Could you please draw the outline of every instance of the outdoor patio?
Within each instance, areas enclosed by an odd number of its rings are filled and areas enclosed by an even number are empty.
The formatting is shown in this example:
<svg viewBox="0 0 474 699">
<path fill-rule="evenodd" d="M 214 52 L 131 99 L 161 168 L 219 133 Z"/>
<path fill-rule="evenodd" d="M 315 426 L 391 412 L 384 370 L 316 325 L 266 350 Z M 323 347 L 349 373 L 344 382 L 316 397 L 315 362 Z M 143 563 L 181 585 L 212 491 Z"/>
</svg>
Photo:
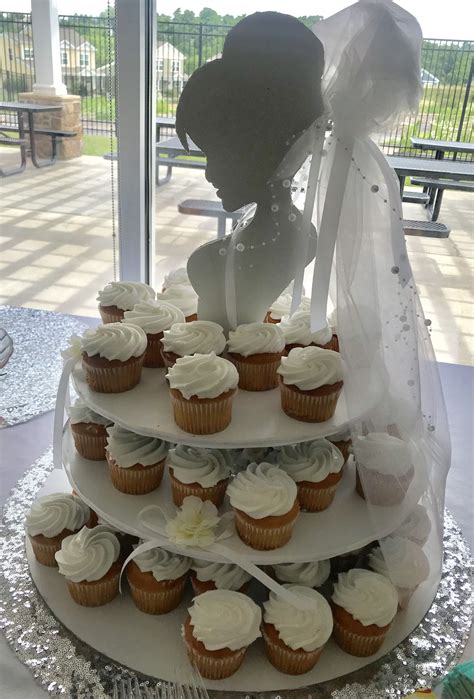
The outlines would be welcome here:
<svg viewBox="0 0 474 699">
<path fill-rule="evenodd" d="M 81 315 L 96 315 L 96 291 L 114 276 L 112 227 L 111 164 L 98 157 L 84 156 L 78 159 L 59 163 L 50 169 L 38 170 L 29 165 L 23 174 L 2 180 L 0 220 L 0 268 L 2 275 L 0 303 L 32 307 Z M 467 364 L 472 363 L 473 311 L 472 298 L 474 255 L 473 230 L 473 199 L 469 193 L 446 192 L 440 220 L 450 226 L 452 231 L 448 239 L 412 237 L 407 240 L 409 254 L 426 316 L 431 320 L 432 338 L 439 361 Z M 187 198 L 216 198 L 212 188 L 206 181 L 202 171 L 175 170 L 170 182 L 156 191 L 156 261 L 157 279 L 161 280 L 166 272 L 183 264 L 193 249 L 216 236 L 216 220 L 182 215 L 177 210 L 178 203 Z M 425 212 L 419 205 L 405 205 L 404 213 L 406 218 L 422 218 Z M 13 165 L 16 155 L 2 148 L 0 158 L 3 166 Z"/>
</svg>

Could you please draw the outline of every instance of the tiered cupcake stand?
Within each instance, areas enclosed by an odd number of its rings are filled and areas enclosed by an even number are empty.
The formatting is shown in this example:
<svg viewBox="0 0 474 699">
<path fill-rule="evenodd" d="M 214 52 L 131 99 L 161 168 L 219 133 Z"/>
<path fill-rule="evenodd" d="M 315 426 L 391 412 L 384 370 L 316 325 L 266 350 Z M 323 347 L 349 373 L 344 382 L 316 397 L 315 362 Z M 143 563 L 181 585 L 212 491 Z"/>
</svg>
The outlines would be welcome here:
<svg viewBox="0 0 474 699">
<path fill-rule="evenodd" d="M 198 436 L 185 433 L 175 426 L 163 369 L 145 369 L 140 385 L 127 393 L 112 395 L 93 393 L 87 385 L 79 362 L 72 373 L 73 385 L 82 400 L 96 411 L 122 426 L 136 432 L 190 445 L 228 449 L 283 445 L 335 434 L 348 426 L 344 398 L 340 399 L 334 419 L 322 424 L 310 424 L 292 420 L 281 411 L 278 390 L 261 393 L 238 392 L 234 402 L 232 423 L 225 431 L 214 435 Z M 28 547 L 28 557 L 32 576 L 39 591 L 56 617 L 81 640 L 111 659 L 149 677 L 172 681 L 179 678 L 188 662 L 180 630 L 191 598 L 191 591 L 176 610 L 164 616 L 145 615 L 136 608 L 127 592 L 105 607 L 92 609 L 82 608 L 71 601 L 63 578 L 55 570 L 38 565 Z M 421 467 L 416 469 L 416 476 L 400 506 L 384 508 L 383 517 L 377 517 L 382 526 L 376 531 L 367 506 L 355 492 L 355 470 L 350 458 L 332 506 L 322 513 L 300 513 L 291 542 L 276 551 L 255 551 L 244 545 L 235 533 L 224 541 L 228 552 L 243 555 L 261 567 L 281 562 L 318 560 L 348 553 L 392 532 L 404 521 L 427 487 L 427 476 Z M 328 681 L 359 669 L 387 653 L 407 637 L 425 616 L 434 599 L 439 581 L 439 565 L 432 553 L 438 549 L 430 539 L 424 549 L 432 561 L 430 578 L 416 590 L 407 610 L 399 613 L 381 651 L 370 658 L 356 658 L 346 654 L 330 640 L 314 670 L 304 675 L 295 677 L 279 673 L 265 658 L 261 640 L 251 645 L 240 671 L 225 681 L 205 681 L 209 689 L 233 691 L 244 693 L 294 689 Z M 149 505 L 157 505 L 173 513 L 169 480 L 166 473 L 160 488 L 147 496 L 124 495 L 112 486 L 105 463 L 88 461 L 78 456 L 67 428 L 63 440 L 63 461 L 69 483 L 84 501 L 109 523 L 119 530 L 147 539 L 151 536 L 138 514 Z M 167 548 L 185 555 L 208 560 L 224 560 L 211 549 L 180 548 L 166 540 L 164 529 L 155 537 Z M 55 470 L 46 483 L 43 493 L 65 489 L 64 476 Z M 376 405 L 380 397 L 368 383 L 365 404 L 361 403 L 359 418 Z M 257 583 L 254 590 L 257 599 L 265 599 L 265 589 Z"/>
</svg>

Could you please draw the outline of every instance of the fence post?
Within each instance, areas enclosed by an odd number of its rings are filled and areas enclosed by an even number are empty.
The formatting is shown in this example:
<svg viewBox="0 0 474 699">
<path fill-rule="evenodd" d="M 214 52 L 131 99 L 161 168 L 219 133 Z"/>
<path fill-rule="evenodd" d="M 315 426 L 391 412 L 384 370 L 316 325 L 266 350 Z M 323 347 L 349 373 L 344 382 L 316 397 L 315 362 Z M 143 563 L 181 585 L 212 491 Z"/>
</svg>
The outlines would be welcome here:
<svg viewBox="0 0 474 699">
<path fill-rule="evenodd" d="M 202 22 L 199 26 L 198 48 L 198 67 L 201 67 L 202 63 L 203 38 L 203 26 Z"/>
<path fill-rule="evenodd" d="M 456 140 L 461 141 L 462 130 L 464 125 L 464 120 L 469 100 L 470 93 L 472 81 L 474 66 L 474 59 L 471 59 L 470 73 L 468 79 L 466 86 L 466 90 L 461 113 Z"/>
</svg>

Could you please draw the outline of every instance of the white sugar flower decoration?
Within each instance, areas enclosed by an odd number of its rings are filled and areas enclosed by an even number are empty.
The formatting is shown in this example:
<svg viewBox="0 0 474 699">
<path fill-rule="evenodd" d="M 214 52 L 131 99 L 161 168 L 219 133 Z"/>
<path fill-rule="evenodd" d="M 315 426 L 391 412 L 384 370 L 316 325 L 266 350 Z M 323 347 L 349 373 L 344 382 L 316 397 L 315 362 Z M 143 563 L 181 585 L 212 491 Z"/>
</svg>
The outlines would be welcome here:
<svg viewBox="0 0 474 699">
<path fill-rule="evenodd" d="M 81 354 L 81 338 L 76 335 L 72 335 L 69 339 L 69 346 L 63 351 L 61 353 L 62 358 L 66 361 L 70 359 L 76 359 L 80 358 Z"/>
<path fill-rule="evenodd" d="M 219 518 L 216 506 L 211 501 L 203 501 L 199 498 L 195 496 L 189 496 L 185 498 L 181 507 L 177 512 L 175 518 L 167 520 L 166 529 L 166 533 L 171 541 L 179 545 L 194 546 L 204 548 L 214 543 L 216 539 L 216 530 L 219 523 Z"/>
</svg>

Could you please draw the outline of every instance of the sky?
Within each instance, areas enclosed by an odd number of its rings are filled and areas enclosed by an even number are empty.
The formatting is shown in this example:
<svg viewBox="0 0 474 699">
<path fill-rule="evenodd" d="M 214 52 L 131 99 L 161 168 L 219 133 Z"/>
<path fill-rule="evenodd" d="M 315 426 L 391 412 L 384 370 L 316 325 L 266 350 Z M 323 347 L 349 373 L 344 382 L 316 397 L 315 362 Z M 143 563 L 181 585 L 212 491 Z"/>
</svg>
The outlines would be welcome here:
<svg viewBox="0 0 474 699">
<path fill-rule="evenodd" d="M 183 10 L 188 9 L 198 13 L 204 7 L 210 7 L 219 13 L 236 15 L 269 10 L 284 12 L 297 16 L 312 15 L 320 15 L 327 17 L 352 3 L 348 0 L 277 0 L 157 0 L 157 12 L 170 15 L 179 7 Z M 461 39 L 474 40 L 474 2 L 470 0 L 398 0 L 398 4 L 416 16 L 422 28 L 424 36 L 428 38 Z M 60 14 L 69 14 L 80 13 L 94 15 L 107 8 L 107 0 L 58 0 Z M 0 0 L 0 11 L 28 12 L 31 8 L 31 0 Z"/>
</svg>

